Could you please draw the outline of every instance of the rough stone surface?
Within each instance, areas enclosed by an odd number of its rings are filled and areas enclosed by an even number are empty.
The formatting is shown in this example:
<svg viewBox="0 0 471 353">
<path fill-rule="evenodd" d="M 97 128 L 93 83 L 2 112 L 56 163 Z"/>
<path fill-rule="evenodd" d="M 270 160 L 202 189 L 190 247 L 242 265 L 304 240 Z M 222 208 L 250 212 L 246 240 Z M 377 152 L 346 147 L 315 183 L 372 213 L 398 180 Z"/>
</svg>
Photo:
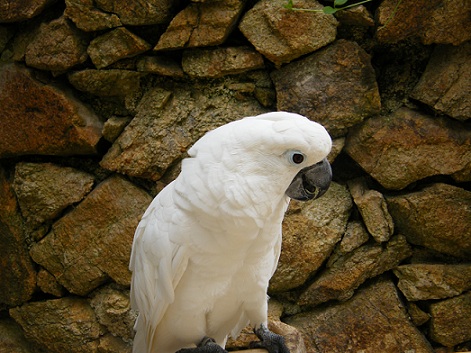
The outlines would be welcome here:
<svg viewBox="0 0 471 353">
<path fill-rule="evenodd" d="M 45 8 L 54 2 L 54 0 L 39 0 L 23 1 L 8 0 L 0 2 L 0 23 L 5 22 L 7 23 L 12 22 L 17 22 L 26 20 L 34 17 L 41 13 Z"/>
<path fill-rule="evenodd" d="M 189 5 L 174 17 L 166 31 L 160 38 L 154 50 L 165 50 L 192 47 L 213 46 L 221 44 L 225 41 L 229 34 L 233 29 L 244 5 L 244 1 L 240 0 L 231 0 L 229 1 L 219 1 L 197 2 L 190 3 Z"/>
<path fill-rule="evenodd" d="M 226 75 L 242 73 L 248 71 L 263 68 L 264 64 L 262 56 L 257 52 L 247 47 L 227 47 L 229 48 L 206 49 L 199 49 L 187 50 L 184 52 L 182 61 L 183 71 L 192 77 L 205 78 L 218 78 Z"/>
<path fill-rule="evenodd" d="M 347 228 L 339 245 L 339 251 L 342 255 L 352 251 L 356 249 L 368 241 L 369 237 L 367 232 L 365 228 L 361 222 L 357 221 L 352 221 L 347 224 Z"/>
<path fill-rule="evenodd" d="M 272 73 L 272 77 L 277 91 L 277 110 L 291 111 L 301 114 L 324 125 L 333 137 L 345 135 L 347 128 L 359 123 L 365 118 L 379 113 L 380 105 L 379 93 L 374 70 L 370 63 L 370 57 L 357 43 L 340 40 L 330 46 Z"/>
<path fill-rule="evenodd" d="M 20 305 L 31 298 L 36 288 L 36 273 L 34 265 L 28 255 L 26 240 L 22 230 L 23 224 L 15 196 L 7 175 L 0 164 L 0 247 L 2 250 L 2 256 L 0 256 L 0 311 L 5 305 L 10 306 Z"/>
<path fill-rule="evenodd" d="M 150 49 L 151 47 L 147 42 L 135 35 L 130 31 L 123 27 L 119 27 L 92 40 L 89 45 L 87 51 L 93 63 L 98 69 L 106 67 L 115 62 L 121 59 L 133 57 Z"/>
<path fill-rule="evenodd" d="M 239 28 L 246 38 L 253 44 L 256 49 L 268 59 L 278 65 L 289 62 L 301 56 L 312 52 L 332 42 L 336 36 L 337 20 L 331 15 L 327 15 L 322 13 L 289 11 L 282 6 L 287 3 L 282 0 L 262 0 L 246 13 L 240 23 Z M 321 8 L 320 4 L 313 0 L 296 1 L 296 7 L 316 9 Z"/>
<path fill-rule="evenodd" d="M 170 0 L 144 0 L 138 1 L 116 0 L 96 0 L 95 2 L 97 7 L 108 13 L 115 13 L 123 24 L 135 26 L 145 25 L 162 24 L 166 23 L 170 20 L 174 1 Z"/>
<path fill-rule="evenodd" d="M 70 82 L 76 89 L 95 95 L 103 97 L 124 96 L 137 92 L 140 87 L 140 80 L 144 74 L 132 71 L 115 69 L 105 70 L 97 70 L 89 69 L 80 71 L 73 72 L 68 75 L 68 78 Z"/>
<path fill-rule="evenodd" d="M 383 242 L 388 240 L 394 232 L 394 224 L 390 214 L 389 214 L 386 201 L 383 195 L 377 191 L 368 189 L 364 180 L 358 179 L 348 182 L 349 189 L 355 203 L 362 217 L 368 231 L 377 242 Z"/>
<path fill-rule="evenodd" d="M 331 253 L 335 246 L 340 240 L 345 230 L 352 206 L 352 200 L 346 188 L 333 182 L 329 189 L 323 197 L 311 203 L 304 203 L 292 201 L 283 223 L 283 234 L 282 251 L 277 269 L 270 282 L 269 292 L 284 291 L 295 288 L 303 284 L 310 276 L 314 274 Z"/>
<path fill-rule="evenodd" d="M 396 196 L 387 198 L 389 210 L 394 220 L 398 232 L 405 235 L 410 243 L 422 246 L 450 255 L 465 259 L 469 259 L 471 255 L 471 192 L 457 187 L 445 184 L 433 184 L 420 191 L 400 196 Z"/>
<path fill-rule="evenodd" d="M 135 117 L 109 150 L 100 163 L 104 168 L 133 176 L 155 180 L 159 180 L 168 167 L 181 157 L 182 153 L 194 142 L 206 132 L 224 123 L 265 112 L 255 100 L 238 101 L 222 90 L 217 86 L 207 88 L 203 90 L 193 90 L 186 87 L 176 86 L 171 91 L 160 88 L 156 88 L 148 92 L 139 103 Z"/>
<path fill-rule="evenodd" d="M 51 294 L 56 297 L 61 297 L 65 295 L 66 291 L 64 287 L 59 284 L 53 275 L 44 269 L 40 269 L 38 273 L 37 280 L 37 284 L 41 291 L 48 294 Z"/>
<path fill-rule="evenodd" d="M 33 78 L 30 71 L 19 65 L 9 64 L 0 67 L 0 106 L 5 107 L 0 122 L 0 157 L 24 155 L 29 154 L 58 155 L 83 154 L 93 154 L 97 143 L 101 136 L 102 123 L 96 115 L 82 103 L 77 100 L 68 92 L 50 85 L 45 85 Z"/>
<path fill-rule="evenodd" d="M 63 167 L 49 163 L 20 163 L 16 165 L 15 171 L 14 188 L 22 214 L 31 228 L 37 228 L 42 222 L 50 221 L 57 217 L 66 207 L 74 203 L 81 201 L 87 193 L 91 191 L 94 181 L 94 177 L 84 172 L 68 167 Z"/>
<path fill-rule="evenodd" d="M 106 140 L 110 142 L 114 142 L 122 132 L 127 125 L 128 125 L 131 120 L 131 118 L 127 117 L 120 117 L 114 116 L 110 118 L 104 123 L 103 130 L 103 136 Z"/>
<path fill-rule="evenodd" d="M 93 295 L 90 304 L 95 311 L 98 321 L 107 328 L 110 333 L 114 336 L 122 338 L 125 342 L 131 342 L 134 335 L 134 331 L 133 328 L 137 313 L 131 309 L 130 305 L 129 290 L 123 291 L 110 285 L 97 290 Z"/>
<path fill-rule="evenodd" d="M 434 117 L 406 108 L 401 108 L 389 115 L 372 118 L 353 128 L 349 131 L 345 147 L 346 152 L 383 186 L 389 189 L 402 189 L 414 182 L 430 176 L 439 175 L 451 175 L 458 180 L 469 180 L 471 175 L 471 130 L 459 122 L 444 118 Z"/>
<path fill-rule="evenodd" d="M 365 6 L 359 5 L 352 8 L 349 8 L 335 13 L 335 17 L 344 25 L 357 26 L 365 26 L 370 27 L 376 25 L 373 18 Z"/>
<path fill-rule="evenodd" d="M 412 301 L 447 298 L 459 295 L 464 292 L 471 289 L 471 264 L 459 264 L 455 265 L 443 264 L 410 264 L 397 267 L 394 271 L 399 280 L 398 287 L 408 300 Z"/>
<path fill-rule="evenodd" d="M 458 120 L 465 120 L 470 119 L 471 115 L 471 42 L 467 42 L 458 47 L 450 46 L 438 46 L 434 51 L 426 69 L 419 82 L 412 92 L 410 96 L 430 106 L 438 112 L 446 114 Z"/>
<path fill-rule="evenodd" d="M 25 58 L 27 65 L 39 69 L 55 71 L 61 71 L 69 69 L 74 66 L 83 63 L 88 57 L 87 52 L 88 40 L 87 36 L 80 31 L 65 17 L 62 17 L 40 26 L 37 34 L 26 49 Z"/>
<path fill-rule="evenodd" d="M 459 296 L 432 304 L 430 306 L 430 313 L 431 317 L 430 326 L 430 337 L 435 341 L 445 346 L 450 347 L 463 342 L 471 340 L 471 322 L 469 319 L 471 316 L 471 292 L 468 292 Z"/>
<path fill-rule="evenodd" d="M 116 282 L 125 285 L 130 284 L 130 276 L 128 265 L 134 231 L 141 216 L 151 200 L 150 196 L 140 189 L 120 177 L 114 176 L 101 183 L 72 211 L 67 214 L 54 224 L 50 233 L 43 239 L 32 247 L 30 253 L 33 260 L 42 266 L 55 276 L 58 282 L 74 294 L 85 295 L 111 277 Z"/>
<path fill-rule="evenodd" d="M 377 37 L 381 42 L 390 43 L 395 43 L 412 36 L 420 37 L 424 44 L 449 44 L 458 45 L 471 39 L 471 17 L 469 16 L 471 9 L 471 3 L 466 0 L 461 0 L 453 1 L 447 0 L 443 1 L 439 0 L 421 0 L 410 2 L 398 2 L 394 0 L 388 0 L 382 2 L 377 12 L 377 15 L 380 25 L 377 31 Z"/>
<path fill-rule="evenodd" d="M 98 353 L 99 338 L 103 331 L 97 320 L 93 310 L 85 299 L 75 298 L 70 297 L 39 302 L 32 302 L 10 310 L 10 314 L 13 318 L 22 328 L 28 338 L 50 353 L 60 353 L 65 351 L 73 353 Z"/>
<path fill-rule="evenodd" d="M 184 77 L 184 73 L 182 68 L 180 64 L 174 60 L 163 56 L 143 56 L 137 63 L 137 71 L 144 72 L 153 73 L 164 76 L 178 77 L 179 78 Z"/>
<path fill-rule="evenodd" d="M 412 252 L 410 246 L 406 241 L 405 237 L 401 236 L 396 236 L 389 241 L 384 249 L 380 244 L 372 244 L 363 246 L 340 258 L 324 271 L 319 276 L 315 281 L 300 297 L 298 303 L 307 306 L 315 306 L 319 304 L 333 299 L 343 301 L 351 298 L 355 291 L 366 279 L 374 277 L 384 272 L 394 268 L 405 259 L 411 256 Z"/>
<path fill-rule="evenodd" d="M 95 7 L 95 1 L 91 0 L 65 0 L 66 6 L 64 13 L 65 16 L 71 19 L 78 28 L 84 31 L 97 31 L 117 27 L 122 25 L 119 17 L 115 14 L 105 12 Z"/>
<path fill-rule="evenodd" d="M 2 318 L 0 321 L 0 352 L 5 353 L 33 353 L 34 351 L 29 342 L 27 342 L 21 329 L 12 319 L 8 318 Z"/>
<path fill-rule="evenodd" d="M 326 307 L 317 308 L 312 311 L 296 315 L 286 320 L 287 323 L 297 328 L 304 334 L 305 342 L 310 345 L 309 352 L 317 353 L 324 352 L 338 352 L 351 353 L 355 352 L 374 353 L 380 351 L 384 353 L 410 352 L 423 353 L 434 353 L 433 349 L 419 331 L 410 322 L 404 307 L 392 282 L 387 280 L 378 280 L 359 290 L 351 300 Z"/>
</svg>

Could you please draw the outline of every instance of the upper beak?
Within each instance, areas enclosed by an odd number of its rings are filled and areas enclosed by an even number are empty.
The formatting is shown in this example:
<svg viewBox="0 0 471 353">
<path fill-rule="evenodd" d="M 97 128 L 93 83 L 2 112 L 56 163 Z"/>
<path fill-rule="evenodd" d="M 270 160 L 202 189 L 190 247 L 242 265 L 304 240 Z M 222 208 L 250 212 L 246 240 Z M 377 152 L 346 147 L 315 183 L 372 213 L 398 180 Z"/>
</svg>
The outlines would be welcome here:
<svg viewBox="0 0 471 353">
<path fill-rule="evenodd" d="M 313 165 L 300 170 L 291 183 L 286 191 L 286 195 L 295 200 L 304 201 L 315 199 L 323 195 L 329 187 L 332 179 L 332 169 L 327 159 L 323 159 L 322 161 Z"/>
</svg>

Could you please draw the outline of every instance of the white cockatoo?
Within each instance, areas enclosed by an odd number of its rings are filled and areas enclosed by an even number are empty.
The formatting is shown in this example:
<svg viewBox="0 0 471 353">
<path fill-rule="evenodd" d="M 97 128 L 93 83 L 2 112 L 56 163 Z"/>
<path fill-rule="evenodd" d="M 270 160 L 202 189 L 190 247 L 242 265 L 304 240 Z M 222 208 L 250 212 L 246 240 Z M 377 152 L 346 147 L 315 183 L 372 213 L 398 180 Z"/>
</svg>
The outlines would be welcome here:
<svg viewBox="0 0 471 353">
<path fill-rule="evenodd" d="M 135 232 L 130 263 L 132 273 L 131 296 L 132 306 L 140 312 L 135 325 L 134 353 L 223 352 L 228 336 L 237 337 L 241 329 L 250 323 L 260 340 L 252 346 L 266 348 L 271 352 L 288 352 L 282 337 L 267 330 L 267 290 L 270 279 L 276 268 L 281 248 L 281 224 L 290 199 L 307 200 L 321 196 L 329 188 L 332 172 L 326 158 L 331 148 L 331 138 L 322 126 L 298 114 L 283 112 L 273 112 L 234 121 L 207 133 L 188 150 L 188 158 L 183 160 L 180 175 L 156 196 L 144 214 Z"/>
</svg>

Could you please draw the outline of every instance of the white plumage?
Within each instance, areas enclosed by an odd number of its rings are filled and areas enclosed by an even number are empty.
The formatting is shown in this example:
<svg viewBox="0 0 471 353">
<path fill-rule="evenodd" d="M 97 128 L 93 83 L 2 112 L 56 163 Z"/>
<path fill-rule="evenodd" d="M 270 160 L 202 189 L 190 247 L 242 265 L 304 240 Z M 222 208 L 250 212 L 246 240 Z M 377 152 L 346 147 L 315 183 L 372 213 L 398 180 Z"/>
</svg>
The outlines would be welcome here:
<svg viewBox="0 0 471 353">
<path fill-rule="evenodd" d="M 188 151 L 189 157 L 183 160 L 181 174 L 157 195 L 148 208 L 136 230 L 130 264 L 132 275 L 131 294 L 132 306 L 139 311 L 133 353 L 172 353 L 184 347 L 193 347 L 206 336 L 213 338 L 223 348 L 229 334 L 234 337 L 249 323 L 256 327 L 267 322 L 267 289 L 269 280 L 276 268 L 281 248 L 281 223 L 289 201 L 286 192 L 300 171 L 324 160 L 331 148 L 331 140 L 324 127 L 297 114 L 277 112 L 247 118 L 227 124 L 206 134 Z"/>
</svg>

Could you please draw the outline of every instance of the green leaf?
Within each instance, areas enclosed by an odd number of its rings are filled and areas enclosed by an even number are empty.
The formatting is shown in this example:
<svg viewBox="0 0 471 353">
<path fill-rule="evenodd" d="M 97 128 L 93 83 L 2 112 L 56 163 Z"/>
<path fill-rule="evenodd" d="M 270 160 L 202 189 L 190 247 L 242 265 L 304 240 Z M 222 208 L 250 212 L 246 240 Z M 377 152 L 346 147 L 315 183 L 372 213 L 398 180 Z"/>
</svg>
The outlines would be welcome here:
<svg viewBox="0 0 471 353">
<path fill-rule="evenodd" d="M 338 11 L 338 10 L 330 6 L 326 6 L 322 8 L 323 12 L 323 13 L 328 14 L 333 14 Z"/>
<path fill-rule="evenodd" d="M 292 10 L 293 6 L 293 1 L 291 0 L 289 0 L 287 4 L 284 5 L 284 9 L 285 8 L 289 10 Z"/>
<path fill-rule="evenodd" d="M 334 6 L 335 8 L 341 6 L 345 4 L 348 0 L 335 0 L 334 2 Z"/>
</svg>

